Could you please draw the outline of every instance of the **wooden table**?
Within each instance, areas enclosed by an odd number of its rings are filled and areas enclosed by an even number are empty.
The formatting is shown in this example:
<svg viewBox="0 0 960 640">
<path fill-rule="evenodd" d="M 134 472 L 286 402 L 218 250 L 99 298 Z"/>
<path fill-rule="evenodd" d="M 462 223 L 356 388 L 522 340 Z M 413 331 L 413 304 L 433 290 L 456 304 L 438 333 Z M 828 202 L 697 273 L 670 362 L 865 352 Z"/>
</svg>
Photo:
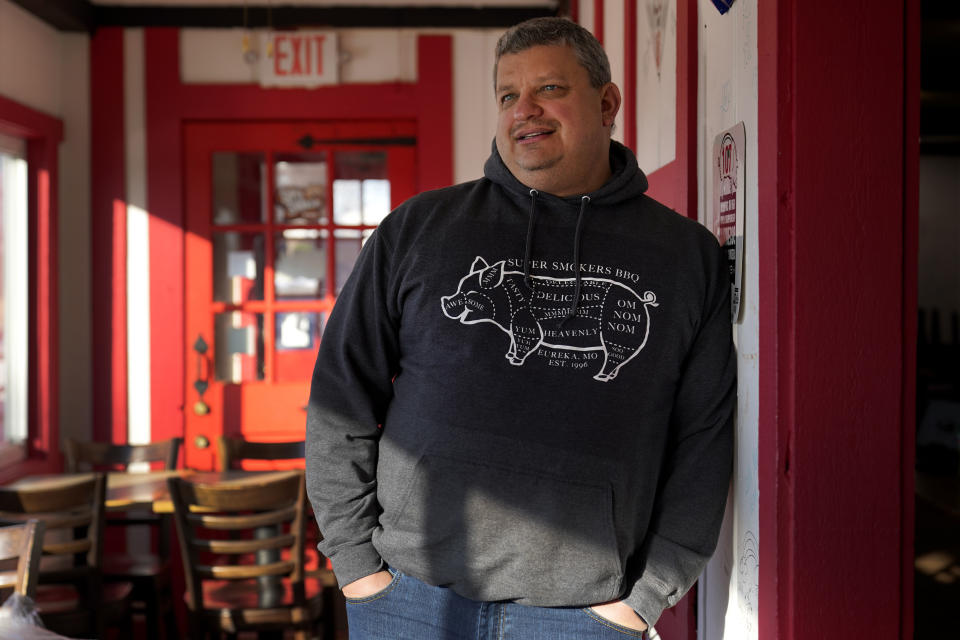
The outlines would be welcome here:
<svg viewBox="0 0 960 640">
<path fill-rule="evenodd" d="M 173 507 L 168 490 L 167 479 L 171 477 L 181 477 L 200 483 L 223 484 L 241 484 L 270 477 L 273 474 L 286 474 L 288 471 L 243 471 L 237 470 L 216 472 L 179 469 L 175 470 L 140 472 L 126 472 L 120 471 L 107 473 L 106 506 L 108 510 L 125 510 L 133 507 L 150 506 L 155 513 L 173 513 Z M 15 488 L 52 487 L 83 477 L 91 477 L 90 473 L 42 475 L 27 476 L 7 485 Z"/>
</svg>

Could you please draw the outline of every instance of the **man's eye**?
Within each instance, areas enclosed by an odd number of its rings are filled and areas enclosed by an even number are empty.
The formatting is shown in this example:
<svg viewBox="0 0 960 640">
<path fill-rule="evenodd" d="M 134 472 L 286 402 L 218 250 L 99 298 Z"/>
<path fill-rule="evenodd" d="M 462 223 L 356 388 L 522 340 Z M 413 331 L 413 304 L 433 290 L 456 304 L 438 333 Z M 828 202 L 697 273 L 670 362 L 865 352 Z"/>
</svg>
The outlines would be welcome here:
<svg viewBox="0 0 960 640">
<path fill-rule="evenodd" d="M 515 98 L 515 94 L 506 94 L 502 96 L 501 96 L 500 100 L 501 104 L 504 104 L 514 99 Z"/>
<path fill-rule="evenodd" d="M 560 89 L 559 85 L 553 84 L 547 84 L 549 85 L 544 85 L 542 88 L 543 91 L 554 91 Z"/>
</svg>

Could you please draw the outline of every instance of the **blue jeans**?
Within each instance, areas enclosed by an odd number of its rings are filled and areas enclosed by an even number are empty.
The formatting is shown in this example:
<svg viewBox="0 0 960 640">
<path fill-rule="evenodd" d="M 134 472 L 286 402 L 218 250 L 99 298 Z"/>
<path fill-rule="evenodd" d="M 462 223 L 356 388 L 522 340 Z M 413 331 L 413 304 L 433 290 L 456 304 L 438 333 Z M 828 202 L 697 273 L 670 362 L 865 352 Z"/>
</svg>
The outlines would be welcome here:
<svg viewBox="0 0 960 640">
<path fill-rule="evenodd" d="M 526 606 L 508 602 L 477 602 L 462 597 L 445 588 L 431 586 L 391 568 L 393 579 L 386 588 L 368 597 L 346 599 L 350 640 L 623 640 L 627 638 L 646 638 L 645 634 L 607 620 L 584 608 L 546 608 Z"/>
</svg>

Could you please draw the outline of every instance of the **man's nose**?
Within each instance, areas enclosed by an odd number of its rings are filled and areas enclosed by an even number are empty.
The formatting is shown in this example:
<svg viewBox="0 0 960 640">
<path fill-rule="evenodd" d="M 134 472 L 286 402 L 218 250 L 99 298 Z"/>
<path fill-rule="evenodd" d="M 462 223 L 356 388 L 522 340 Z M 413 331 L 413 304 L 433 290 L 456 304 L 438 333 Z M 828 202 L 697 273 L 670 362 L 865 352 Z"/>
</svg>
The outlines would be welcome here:
<svg viewBox="0 0 960 640">
<path fill-rule="evenodd" d="M 514 109 L 514 119 L 521 121 L 532 118 L 539 117 L 542 113 L 542 109 L 532 93 L 528 92 L 521 92 L 518 97 Z"/>
</svg>

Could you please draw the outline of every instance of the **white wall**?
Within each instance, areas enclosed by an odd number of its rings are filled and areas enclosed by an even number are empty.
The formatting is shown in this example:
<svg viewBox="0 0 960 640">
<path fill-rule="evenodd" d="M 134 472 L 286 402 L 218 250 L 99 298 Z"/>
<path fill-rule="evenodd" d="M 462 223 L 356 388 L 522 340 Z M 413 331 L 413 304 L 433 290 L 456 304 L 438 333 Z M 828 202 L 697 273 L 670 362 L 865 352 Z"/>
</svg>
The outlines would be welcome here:
<svg viewBox="0 0 960 640">
<path fill-rule="evenodd" d="M 637 10 L 637 83 L 635 117 L 637 135 L 636 150 L 639 167 L 649 174 L 676 159 L 677 86 L 677 0 L 658 0 L 654 2 L 639 2 Z"/>
<path fill-rule="evenodd" d="M 603 46 L 607 54 L 610 63 L 612 80 L 623 92 L 625 75 L 625 51 L 624 4 L 623 0 L 594 0 L 594 2 L 603 2 L 604 11 Z M 623 104 L 615 120 L 615 127 L 612 138 L 620 142 L 624 141 L 624 110 Z"/>
<path fill-rule="evenodd" d="M 921 156 L 919 174 L 919 280 L 918 301 L 921 309 L 940 309 L 941 337 L 948 339 L 949 313 L 960 310 L 960 254 L 956 251 L 960 243 L 960 158 L 952 156 Z"/>
<path fill-rule="evenodd" d="M 757 143 L 758 119 L 757 0 L 740 0 L 722 17 L 710 0 L 699 0 L 698 177 L 698 209 L 704 221 L 704 214 L 711 205 L 713 144 L 716 135 L 743 120 L 746 129 L 744 257 L 745 267 L 741 305 L 742 323 L 735 325 L 734 337 L 738 356 L 738 402 L 736 416 L 736 452 L 733 484 L 718 548 L 701 581 L 699 623 L 702 640 L 749 640 L 757 637 L 759 564 L 758 407 L 759 372 L 758 279 L 758 198 Z"/>
<path fill-rule="evenodd" d="M 491 144 L 495 136 L 498 112 L 493 87 L 494 47 L 504 29 L 492 30 L 458 31 L 454 33 L 453 47 L 454 69 L 454 182 L 461 182 L 481 177 L 484 163 L 491 150 Z"/>
<path fill-rule="evenodd" d="M 53 116 L 60 116 L 62 112 L 61 94 L 63 89 L 61 85 L 61 36 L 56 30 L 7 0 L 0 0 L 0 94 L 24 105 Z"/>
<path fill-rule="evenodd" d="M 90 235 L 89 38 L 84 34 L 62 34 L 7 0 L 0 0 L 0 95 L 61 120 L 64 127 L 64 138 L 59 150 L 59 250 L 60 428 L 61 436 L 90 437 L 92 423 L 90 283 Z"/>
<path fill-rule="evenodd" d="M 89 37 L 85 34 L 60 34 L 60 62 L 62 94 L 63 98 L 60 115 L 64 129 L 64 138 L 59 151 L 59 246 L 60 428 L 61 438 L 89 439 L 92 435 L 92 294 L 91 258 L 90 85 Z"/>
</svg>

